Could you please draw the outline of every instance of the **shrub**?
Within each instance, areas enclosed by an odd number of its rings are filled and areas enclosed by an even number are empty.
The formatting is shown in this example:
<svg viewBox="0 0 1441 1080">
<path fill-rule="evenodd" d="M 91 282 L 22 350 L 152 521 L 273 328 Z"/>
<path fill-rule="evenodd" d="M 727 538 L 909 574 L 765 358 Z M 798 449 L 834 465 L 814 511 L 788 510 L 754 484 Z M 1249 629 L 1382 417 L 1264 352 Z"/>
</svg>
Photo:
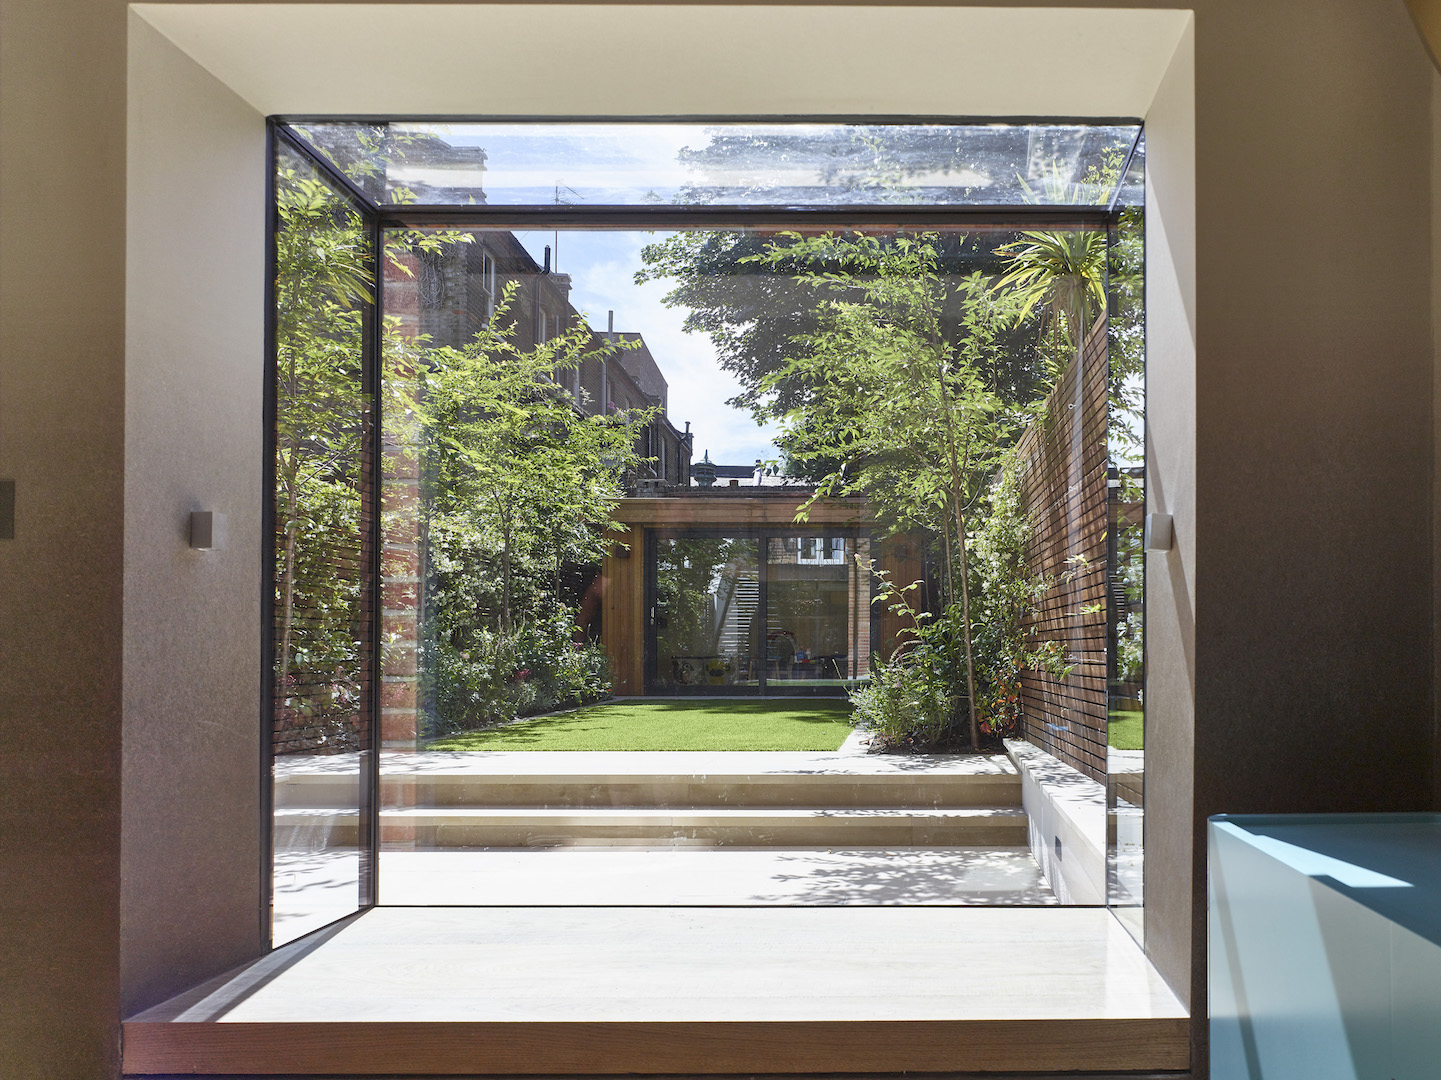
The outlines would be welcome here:
<svg viewBox="0 0 1441 1080">
<path fill-rule="evenodd" d="M 1036 642 L 1023 626 L 1024 620 L 1053 582 L 1029 571 L 1024 552 L 1032 524 L 1021 508 L 1018 463 L 1009 456 L 989 492 L 985 506 L 971 514 L 976 527 L 968 534 L 971 610 L 971 639 L 981 736 L 998 739 L 1018 734 L 1021 719 L 1020 678 L 1023 669 L 1045 670 L 1062 679 L 1072 672 L 1063 646 L 1056 642 Z M 873 667 L 871 687 L 852 693 L 855 721 L 874 732 L 873 748 L 906 747 L 919 750 L 931 749 L 964 727 L 967 712 L 964 621 L 959 603 L 952 603 L 935 612 L 918 611 L 911 602 L 912 587 L 895 587 L 882 572 L 875 572 L 879 585 L 877 599 L 910 620 L 909 643 L 896 657 Z"/>
<path fill-rule="evenodd" d="M 958 702 L 948 693 L 949 683 L 936 669 L 939 658 L 928 644 L 916 643 L 888 662 L 877 665 L 867 686 L 850 692 L 853 709 L 852 722 L 869 730 L 877 750 L 904 747 L 922 750 L 932 748 L 949 729 Z"/>
<path fill-rule="evenodd" d="M 593 642 L 576 643 L 573 619 L 559 607 L 540 620 L 517 627 L 509 636 L 492 629 L 473 629 L 462 648 L 445 639 L 427 645 L 425 699 L 428 704 L 427 735 L 433 738 L 508 723 L 518 718 L 568 706 L 587 703 L 610 696 L 609 662 L 600 646 Z"/>
</svg>

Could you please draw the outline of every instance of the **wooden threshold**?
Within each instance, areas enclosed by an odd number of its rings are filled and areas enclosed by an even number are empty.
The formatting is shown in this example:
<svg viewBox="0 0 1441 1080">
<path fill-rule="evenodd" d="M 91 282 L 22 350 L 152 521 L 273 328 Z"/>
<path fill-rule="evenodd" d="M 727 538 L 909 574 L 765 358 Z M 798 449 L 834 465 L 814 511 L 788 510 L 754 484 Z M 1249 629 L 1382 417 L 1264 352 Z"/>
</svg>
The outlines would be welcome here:
<svg viewBox="0 0 1441 1080">
<path fill-rule="evenodd" d="M 126 1075 L 556 1076 L 561 1075 L 1167 1072 L 1189 1068 L 1189 1018 L 1124 930 L 1103 909 L 858 907 L 786 908 L 378 908 L 311 935 L 125 1022 L 122 1061 Z"/>
<path fill-rule="evenodd" d="M 390 1075 L 744 1073 L 1010 1071 L 1185 1069 L 1189 1061 L 1189 1022 L 1184 1019 L 1038 1020 L 743 1022 L 582 1022 L 578 1023 L 480 1022 L 126 1023 L 124 1035 L 124 1070 L 127 1074 Z"/>
</svg>

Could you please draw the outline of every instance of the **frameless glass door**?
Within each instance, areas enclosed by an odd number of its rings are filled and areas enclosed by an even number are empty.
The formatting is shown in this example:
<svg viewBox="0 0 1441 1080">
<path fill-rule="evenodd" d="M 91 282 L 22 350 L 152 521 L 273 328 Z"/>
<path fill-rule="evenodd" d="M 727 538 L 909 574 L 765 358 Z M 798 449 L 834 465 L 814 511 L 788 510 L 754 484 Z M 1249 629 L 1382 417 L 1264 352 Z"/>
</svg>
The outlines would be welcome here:
<svg viewBox="0 0 1441 1080">
<path fill-rule="evenodd" d="M 764 532 L 749 536 L 691 535 L 657 537 L 648 550 L 648 693 L 738 693 L 839 695 L 869 678 L 872 641 L 872 581 L 865 562 L 871 545 L 853 534 L 779 535 Z"/>
</svg>

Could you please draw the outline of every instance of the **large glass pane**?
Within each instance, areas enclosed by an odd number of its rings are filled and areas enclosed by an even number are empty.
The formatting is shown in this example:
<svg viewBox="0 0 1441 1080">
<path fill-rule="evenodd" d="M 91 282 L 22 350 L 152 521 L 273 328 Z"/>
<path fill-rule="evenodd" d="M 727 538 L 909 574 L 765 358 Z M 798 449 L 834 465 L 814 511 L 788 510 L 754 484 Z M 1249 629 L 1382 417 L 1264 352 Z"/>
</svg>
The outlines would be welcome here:
<svg viewBox="0 0 1441 1080">
<path fill-rule="evenodd" d="M 371 561 L 374 553 L 373 404 L 367 373 L 365 340 L 372 319 L 373 255 L 362 215 L 322 176 L 282 143 L 274 182 L 277 211 L 275 301 L 276 327 L 273 598 L 273 942 L 282 944 L 359 908 L 368 884 L 365 764 L 371 747 L 373 621 Z"/>
<path fill-rule="evenodd" d="M 849 535 L 770 536 L 767 547 L 766 623 L 767 627 L 766 656 L 767 690 L 774 692 L 854 687 L 868 680 L 870 671 L 871 605 L 871 574 L 864 568 L 869 556 L 869 542 Z"/>
<path fill-rule="evenodd" d="M 562 873 L 571 902 L 1104 902 L 1106 734 L 1106 359 L 1104 231 L 1006 226 L 913 230 L 608 229 L 394 228 L 386 233 L 383 469 L 385 636 L 383 685 L 385 902 L 533 902 Z M 1016 763 L 1031 751 L 1059 806 L 1082 784 L 1097 794 L 1064 828 L 1065 864 L 1099 885 L 1090 893 L 1063 883 L 1054 835 L 1031 849 Z M 752 848 L 765 885 L 714 868 L 667 880 L 657 869 L 684 849 Z M 864 784 L 866 805 L 824 803 L 843 788 L 815 778 L 884 775 Z M 877 875 L 907 859 L 908 886 L 888 892 Z M 976 771 L 1015 779 L 981 794 L 966 789 Z M 725 751 L 734 764 L 684 756 Z"/>
<path fill-rule="evenodd" d="M 764 669 L 764 626 L 761 613 L 757 540 L 753 538 L 695 537 L 657 540 L 655 562 L 655 601 L 651 616 L 655 630 L 655 661 L 654 684 L 658 691 L 721 688 L 758 688 Z"/>
<path fill-rule="evenodd" d="M 1133 143 L 1135 125 L 937 123 L 920 124 L 760 123 L 439 123 L 409 122 L 304 124 L 301 132 L 348 172 L 376 202 L 464 205 L 638 206 L 715 204 L 760 206 L 919 205 L 1108 205 L 1118 178 L 1107 162 Z"/>
<path fill-rule="evenodd" d="M 1110 234 L 1109 279 L 1111 306 L 1108 399 L 1109 604 L 1108 847 L 1108 901 L 1139 941 L 1144 937 L 1141 910 L 1143 904 L 1145 757 L 1144 663 L 1145 655 L 1145 555 L 1143 545 L 1146 505 L 1144 247 L 1144 139 L 1140 139 L 1116 198 L 1117 215 Z"/>
</svg>

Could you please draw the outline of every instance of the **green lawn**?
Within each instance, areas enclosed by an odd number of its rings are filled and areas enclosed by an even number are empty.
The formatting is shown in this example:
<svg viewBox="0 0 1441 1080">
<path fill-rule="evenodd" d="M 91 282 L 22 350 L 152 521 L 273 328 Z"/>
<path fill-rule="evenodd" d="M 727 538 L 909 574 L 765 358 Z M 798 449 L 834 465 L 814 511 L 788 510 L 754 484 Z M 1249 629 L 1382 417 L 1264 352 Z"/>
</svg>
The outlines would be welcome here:
<svg viewBox="0 0 1441 1080">
<path fill-rule="evenodd" d="M 731 700 L 669 700 L 649 702 L 603 704 L 487 730 L 442 739 L 428 745 L 432 750 L 679 751 L 749 751 L 774 750 L 835 751 L 851 731 L 849 702 L 837 700 Z"/>
<path fill-rule="evenodd" d="M 1144 748 L 1143 739 L 1143 713 L 1139 711 L 1115 710 L 1109 713 L 1108 742 L 1110 746 L 1120 750 L 1140 750 Z"/>
</svg>

